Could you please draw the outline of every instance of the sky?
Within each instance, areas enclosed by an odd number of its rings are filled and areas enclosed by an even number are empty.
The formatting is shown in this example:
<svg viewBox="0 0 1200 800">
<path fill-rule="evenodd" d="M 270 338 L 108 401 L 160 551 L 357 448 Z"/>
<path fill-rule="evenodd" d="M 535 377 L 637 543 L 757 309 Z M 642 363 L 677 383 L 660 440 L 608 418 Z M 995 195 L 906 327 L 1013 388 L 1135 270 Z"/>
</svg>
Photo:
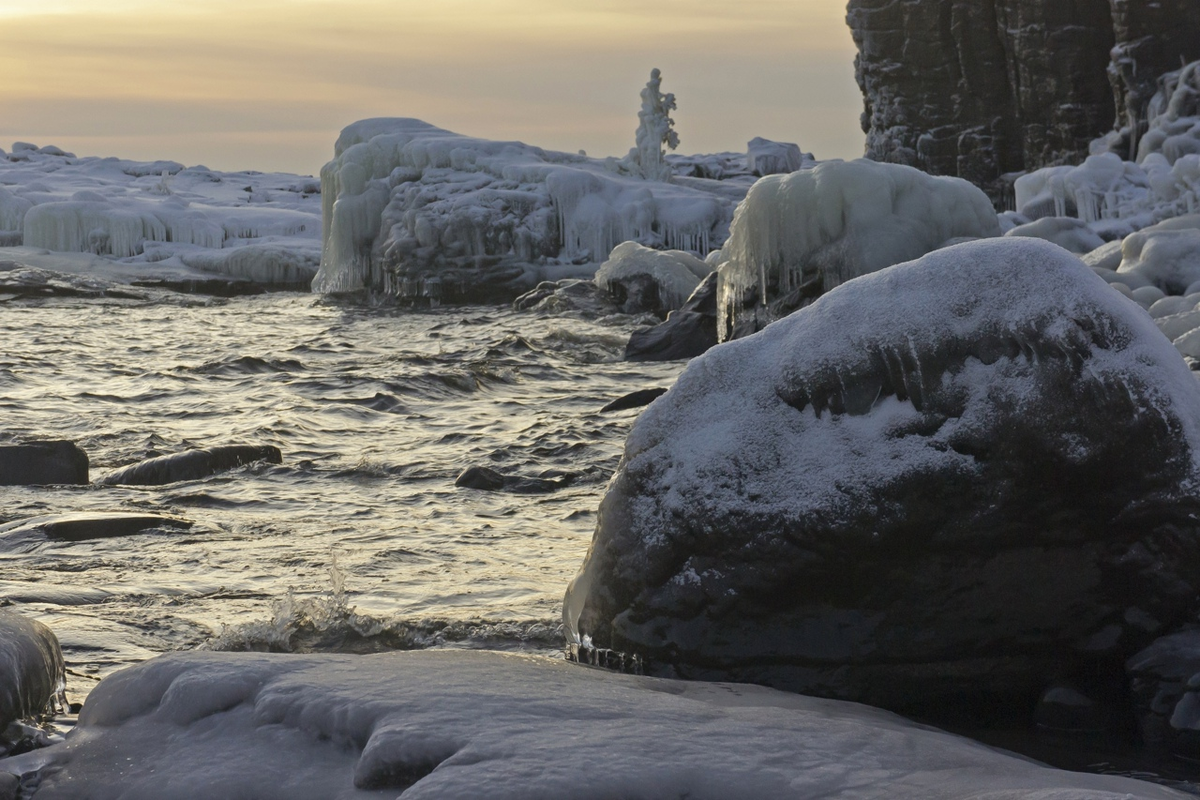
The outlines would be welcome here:
<svg viewBox="0 0 1200 800">
<path fill-rule="evenodd" d="M 515 139 L 550 149 L 622 156 L 633 144 L 640 91 L 655 66 L 663 72 L 662 90 L 676 94 L 680 154 L 743 150 L 753 136 L 797 143 L 821 159 L 862 155 L 861 98 L 853 77 L 854 49 L 841 0 L 387 0 L 0 0 L 0 148 L 17 141 L 52 144 L 77 154 L 172 160 L 224 170 L 250 169 L 315 174 L 330 157 L 339 130 L 357 119 L 384 116 L 414 117 L 463 134 L 494 139 Z"/>
</svg>

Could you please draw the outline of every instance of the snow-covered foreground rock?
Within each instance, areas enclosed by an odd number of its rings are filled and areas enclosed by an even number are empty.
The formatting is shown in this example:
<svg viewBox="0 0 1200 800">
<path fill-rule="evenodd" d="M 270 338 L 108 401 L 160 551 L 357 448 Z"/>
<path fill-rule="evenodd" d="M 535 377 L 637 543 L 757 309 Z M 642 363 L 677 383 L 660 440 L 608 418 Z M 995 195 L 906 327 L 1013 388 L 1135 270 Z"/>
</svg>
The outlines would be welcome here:
<svg viewBox="0 0 1200 800">
<path fill-rule="evenodd" d="M 316 292 L 333 293 L 369 290 L 422 302 L 509 300 L 543 280 L 590 276 L 618 244 L 631 240 L 648 247 L 686 250 L 703 255 L 724 242 L 735 206 L 755 179 L 747 166 L 734 170 L 729 159 L 696 157 L 664 162 L 678 172 L 667 181 L 647 179 L 628 161 L 555 152 L 517 142 L 490 141 L 453 133 L 412 118 L 362 120 L 343 130 L 335 146 L 335 158 L 321 170 L 324 234 L 320 273 L 312 286 Z M 760 169 L 800 166 L 795 152 L 760 141 L 749 157 Z"/>
<path fill-rule="evenodd" d="M 26 147 L 0 154 L 0 263 L 134 282 L 195 283 L 213 279 L 293 287 L 310 284 L 320 262 L 320 184 L 313 178 L 280 173 L 222 172 L 167 161 L 137 162 L 114 158 L 76 157 L 55 147 Z"/>
<path fill-rule="evenodd" d="M 0 769 L 25 774 L 37 797 L 137 800 L 212 797 L 294 800 L 349 798 L 646 798 L 853 798 L 1117 800 L 1184 797 L 1169 789 L 1130 779 L 1059 771 L 859 705 L 799 696 L 748 685 L 688 683 L 596 671 L 545 658 L 473 651 L 415 651 L 366 656 L 187 653 L 161 657 L 116 674 L 96 687 L 66 743 L 1 762 Z"/>
<path fill-rule="evenodd" d="M 863 160 L 824 162 L 809 170 L 763 178 L 755 184 L 735 214 L 729 238 L 720 255 L 719 335 L 724 339 L 747 334 L 807 303 L 813 298 L 849 280 L 922 255 L 955 239 L 999 236 L 1000 229 L 993 207 L 983 192 L 963 179 L 931 176 L 911 167 Z"/>
<path fill-rule="evenodd" d="M 758 334 L 714 348 L 691 363 L 670 390 L 647 407 L 630 431 L 621 465 L 602 502 L 593 544 L 564 601 L 564 620 L 582 660 L 637 663 L 651 674 L 762 683 L 944 718 L 964 708 L 978 725 L 993 716 L 1028 721 L 1039 693 L 1055 681 L 1075 680 L 1105 701 L 1124 683 L 1124 659 L 1195 613 L 1200 586 L 1200 533 L 1195 496 L 1200 455 L 1200 389 L 1185 363 L 1148 316 L 1064 250 L 1036 239 L 997 238 L 944 248 L 914 261 L 850 281 Z"/>
</svg>

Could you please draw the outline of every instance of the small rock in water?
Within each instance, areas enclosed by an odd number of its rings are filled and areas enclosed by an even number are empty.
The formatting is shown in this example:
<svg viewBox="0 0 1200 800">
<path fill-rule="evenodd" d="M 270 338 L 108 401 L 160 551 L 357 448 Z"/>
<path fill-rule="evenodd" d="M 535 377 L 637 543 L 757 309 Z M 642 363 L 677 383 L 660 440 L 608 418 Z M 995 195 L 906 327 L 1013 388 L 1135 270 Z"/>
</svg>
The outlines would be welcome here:
<svg viewBox="0 0 1200 800">
<path fill-rule="evenodd" d="M 192 522 L 181 518 L 149 513 L 99 512 L 81 512 L 65 514 L 42 516 L 19 520 L 0 526 L 0 542 L 9 544 L 43 537 L 56 540 L 75 541 L 132 535 L 147 530 L 159 528 L 185 529 L 192 527 Z"/>
<path fill-rule="evenodd" d="M 190 450 L 175 454 L 157 457 L 122 468 L 102 479 L 101 483 L 107 485 L 162 485 L 182 481 L 199 479 L 261 460 L 276 464 L 283 462 L 279 448 L 272 446 L 229 445 L 203 449 Z"/>
<path fill-rule="evenodd" d="M 506 475 L 487 467 L 473 466 L 464 470 L 455 481 L 456 486 L 462 488 L 470 488 L 487 491 L 497 491 L 520 494 L 549 493 L 565 487 L 572 483 L 574 476 L 567 474 L 555 479 Z"/>
<path fill-rule="evenodd" d="M 624 357 L 630 361 L 659 361 L 691 358 L 701 354 L 717 343 L 717 307 L 718 275 L 714 272 L 703 280 L 679 309 L 670 313 L 665 321 L 655 326 L 635 331 L 627 344 Z"/>
<path fill-rule="evenodd" d="M 625 395 L 607 404 L 601 409 L 601 413 L 644 407 L 666 392 L 667 388 L 652 388 L 635 391 Z"/>
<path fill-rule="evenodd" d="M 72 442 L 63 440 L 50 440 L 17 445 L 0 446 L 0 485 L 76 485 L 87 484 L 89 480 L 89 462 L 87 454 Z"/>
</svg>

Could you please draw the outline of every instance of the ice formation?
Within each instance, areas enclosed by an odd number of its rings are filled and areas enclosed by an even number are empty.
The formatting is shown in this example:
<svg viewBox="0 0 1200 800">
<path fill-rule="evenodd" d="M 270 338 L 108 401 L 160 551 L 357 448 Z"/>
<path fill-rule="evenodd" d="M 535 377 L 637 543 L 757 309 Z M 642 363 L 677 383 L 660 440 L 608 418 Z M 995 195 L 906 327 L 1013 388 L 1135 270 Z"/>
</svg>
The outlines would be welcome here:
<svg viewBox="0 0 1200 800">
<path fill-rule="evenodd" d="M 344 129 L 335 146 L 335 158 L 321 170 L 324 230 L 321 268 L 312 288 L 325 293 L 369 290 L 397 295 L 452 294 L 498 274 L 529 288 L 555 263 L 601 263 L 620 242 L 635 241 L 648 247 L 684 250 L 703 254 L 724 242 L 734 207 L 754 179 L 744 170 L 721 181 L 700 177 L 680 177 L 668 182 L 643 179 L 628 162 L 550 151 L 517 142 L 492 141 L 455 134 L 418 120 L 385 118 L 360 121 Z"/>
<path fill-rule="evenodd" d="M 1128 152 L 1131 128 L 1109 134 L 1092 143 L 1092 154 L 1080 165 L 1043 168 L 1020 177 L 1014 183 L 1017 213 L 1029 220 L 1047 216 L 1073 216 L 1093 226 L 1105 239 L 1119 237 L 1171 216 L 1200 213 L 1200 62 L 1194 62 L 1161 77 L 1158 91 L 1148 106 L 1149 127 L 1138 144 L 1134 161 L 1121 160 Z"/>
<path fill-rule="evenodd" d="M 661 71 L 656 68 L 651 71 L 650 80 L 641 93 L 642 104 L 638 114 L 639 124 L 635 134 L 636 147 L 629 153 L 629 160 L 636 165 L 641 176 L 647 180 L 668 181 L 672 174 L 671 167 L 664 162 L 664 148 L 675 150 L 679 143 L 678 133 L 673 130 L 674 122 L 669 113 L 677 108 L 674 93 L 661 93 Z"/>
<path fill-rule="evenodd" d="M 1044 217 L 1037 220 L 1014 227 L 1005 232 L 1004 236 L 1018 236 L 1040 238 L 1056 244 L 1073 253 L 1082 254 L 1091 252 L 1104 245 L 1104 240 L 1083 221 L 1069 217 Z"/>
<path fill-rule="evenodd" d="M 1061 771 L 861 705 L 822 700 L 748 685 L 681 682 L 600 672 L 545 658 L 485 652 L 430 650 L 362 656 L 294 656 L 252 653 L 181 653 L 157 658 L 107 678 L 94 690 L 66 743 L 0 761 L 0 770 L 23 776 L 41 798 L 192 800 L 197 797 L 243 797 L 270 800 L 477 798 L 513 800 L 686 797 L 701 800 L 741 797 L 883 797 L 919 800 L 1141 800 L 1183 798 L 1171 789 L 1128 778 Z"/>
<path fill-rule="evenodd" d="M 712 269 L 708 264 L 689 253 L 677 250 L 659 251 L 642 246 L 635 242 L 624 242 L 613 249 L 609 257 L 598 269 L 594 279 L 597 286 L 617 295 L 627 294 L 626 284 L 641 277 L 655 284 L 660 307 L 664 312 L 679 308 L 700 282 Z"/>
<path fill-rule="evenodd" d="M 50 705 L 57 702 L 61 705 L 65 681 L 65 668 L 59 642 L 52 632 L 42 623 L 29 619 L 9 610 L 0 610 L 0 732 L 13 720 L 36 716 L 48 710 Z"/>
<path fill-rule="evenodd" d="M 757 294 L 759 307 L 811 286 L 814 296 L 851 279 L 924 254 L 955 238 L 999 236 L 999 225 L 991 203 L 981 191 L 962 179 L 930 176 L 914 168 L 859 159 L 851 162 L 831 161 L 785 176 L 773 175 L 757 181 L 736 211 L 728 240 L 722 248 L 719 335 L 727 339 L 731 325 L 736 325 L 751 291 Z"/>
<path fill-rule="evenodd" d="M 69 253 L 89 253 L 102 258 L 89 268 L 120 280 L 205 281 L 220 275 L 234 280 L 293 286 L 309 283 L 317 271 L 320 243 L 319 186 L 314 179 L 291 175 L 250 172 L 223 173 L 170 161 L 137 162 L 111 158 L 77 157 L 54 146 L 21 145 L 0 162 L 0 247 L 5 258 L 25 265 L 56 269 L 43 258 L 35 265 L 30 258 L 49 251 L 62 254 L 62 271 L 71 271 Z"/>
<path fill-rule="evenodd" d="M 804 164 L 803 155 L 798 145 L 791 143 L 781 143 L 757 137 L 748 142 L 747 157 L 747 167 L 754 174 L 761 177 L 772 174 L 786 174 L 800 170 Z"/>
<path fill-rule="evenodd" d="M 1122 259 L 1116 271 L 1118 280 L 1138 275 L 1171 296 L 1186 294 L 1200 283 L 1200 214 L 1194 214 L 1169 219 L 1131 234 L 1122 240 L 1121 249 Z"/>
</svg>

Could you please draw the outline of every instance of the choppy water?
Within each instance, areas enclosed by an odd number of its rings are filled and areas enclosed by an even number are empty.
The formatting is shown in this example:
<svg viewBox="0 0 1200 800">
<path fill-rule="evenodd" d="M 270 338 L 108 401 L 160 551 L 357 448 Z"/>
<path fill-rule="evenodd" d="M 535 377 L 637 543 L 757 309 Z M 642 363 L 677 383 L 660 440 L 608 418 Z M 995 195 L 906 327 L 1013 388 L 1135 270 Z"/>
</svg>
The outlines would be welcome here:
<svg viewBox="0 0 1200 800">
<path fill-rule="evenodd" d="M 52 627 L 64 645 L 72 700 L 82 698 L 100 676 L 160 652 L 197 647 L 361 651 L 390 647 L 481 646 L 553 652 L 561 647 L 561 596 L 588 549 L 598 503 L 636 411 L 601 415 L 603 404 L 635 389 L 670 385 L 682 364 L 628 364 L 619 359 L 634 321 L 551 318 L 481 307 L 415 312 L 337 305 L 297 293 L 214 300 L 163 295 L 152 301 L 56 299 L 0 302 L 0 443 L 37 438 L 71 438 L 90 454 L 93 481 L 116 467 L 160 454 L 226 443 L 274 444 L 283 451 L 285 461 L 163 487 L 0 487 L 0 523 L 40 514 L 90 510 L 150 510 L 183 516 L 197 523 L 190 531 L 78 542 L 48 542 L 29 552 L 0 552 L 0 598 Z M 521 475 L 577 474 L 574 484 L 550 495 L 514 495 L 455 488 L 458 472 L 477 463 Z"/>
</svg>

